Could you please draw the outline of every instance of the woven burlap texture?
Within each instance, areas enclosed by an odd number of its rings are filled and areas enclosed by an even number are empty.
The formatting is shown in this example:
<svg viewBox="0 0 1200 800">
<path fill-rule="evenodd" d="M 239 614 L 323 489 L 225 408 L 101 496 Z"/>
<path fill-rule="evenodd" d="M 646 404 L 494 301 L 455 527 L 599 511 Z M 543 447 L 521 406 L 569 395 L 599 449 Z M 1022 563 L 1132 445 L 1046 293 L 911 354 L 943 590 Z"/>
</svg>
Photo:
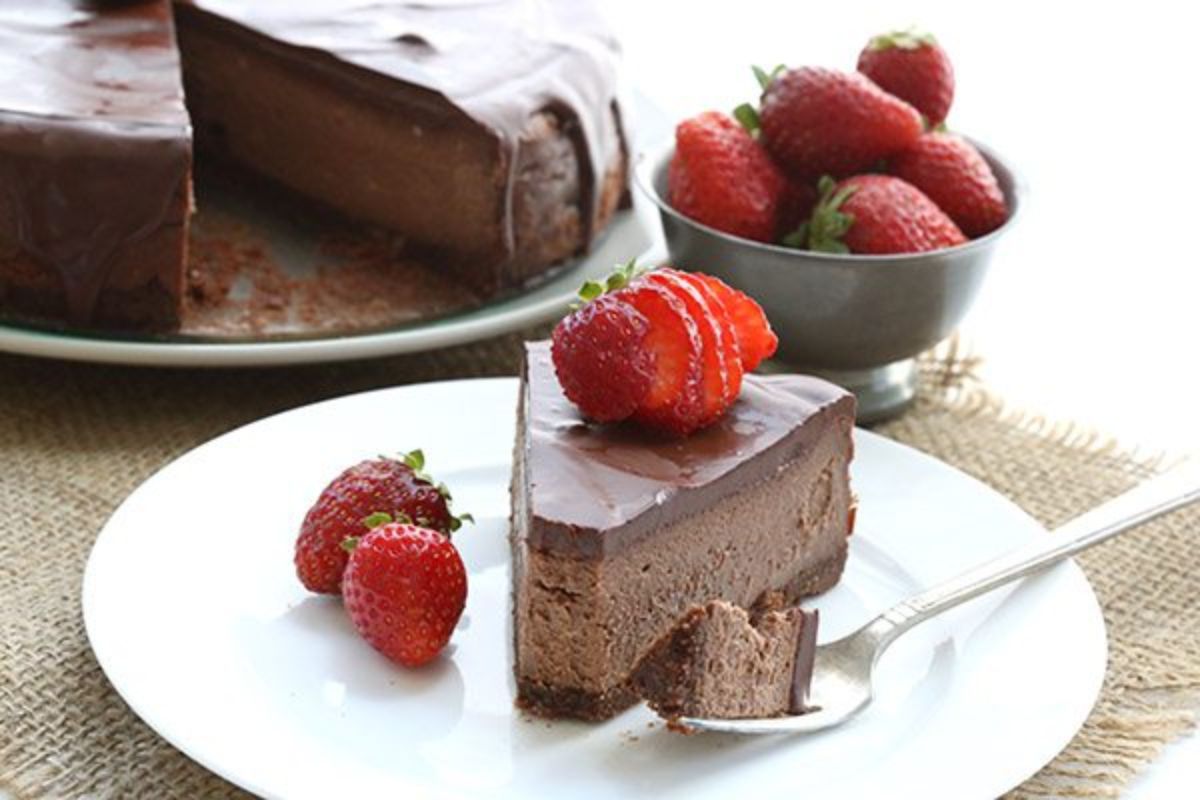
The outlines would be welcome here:
<svg viewBox="0 0 1200 800">
<path fill-rule="evenodd" d="M 0 355 L 0 787 L 17 797 L 178 798 L 240 796 L 241 792 L 175 751 L 129 711 L 111 688 L 89 650 L 80 611 L 80 581 L 89 550 L 102 523 L 127 494 L 164 463 L 219 433 L 279 410 L 346 393 L 406 382 L 514 372 L 520 336 L 509 336 L 480 345 L 370 362 L 259 371 L 154 370 L 65 364 Z M 1082 731 L 1060 756 L 1012 793 L 1014 797 L 1111 797 L 1168 742 L 1193 724 L 1200 690 L 1200 550 L 1190 545 L 1200 523 L 1196 513 L 1179 513 L 1093 550 L 1080 559 L 1104 607 L 1110 638 L 1110 663 L 1101 699 Z M 1006 411 L 972 380 L 963 360 L 952 353 L 925 360 L 920 401 L 903 417 L 879 428 L 880 432 L 937 456 L 997 488 L 1051 527 L 1146 478 L 1154 468 L 1074 430 Z"/>
</svg>

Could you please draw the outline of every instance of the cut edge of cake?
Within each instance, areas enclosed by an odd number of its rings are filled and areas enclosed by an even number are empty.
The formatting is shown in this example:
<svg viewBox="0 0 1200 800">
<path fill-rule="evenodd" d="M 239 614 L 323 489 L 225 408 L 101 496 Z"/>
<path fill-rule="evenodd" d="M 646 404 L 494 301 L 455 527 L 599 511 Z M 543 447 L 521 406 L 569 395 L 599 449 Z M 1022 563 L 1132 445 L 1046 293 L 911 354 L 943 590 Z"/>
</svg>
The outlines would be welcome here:
<svg viewBox="0 0 1200 800">
<path fill-rule="evenodd" d="M 689 608 L 670 631 L 662 636 L 642 659 L 634 674 L 639 695 L 675 730 L 690 732 L 679 718 L 741 719 L 764 718 L 804 713 L 809 710 L 808 703 L 819 618 L 818 611 L 783 605 L 783 598 L 774 595 L 765 603 L 748 610 L 719 599 Z"/>
</svg>

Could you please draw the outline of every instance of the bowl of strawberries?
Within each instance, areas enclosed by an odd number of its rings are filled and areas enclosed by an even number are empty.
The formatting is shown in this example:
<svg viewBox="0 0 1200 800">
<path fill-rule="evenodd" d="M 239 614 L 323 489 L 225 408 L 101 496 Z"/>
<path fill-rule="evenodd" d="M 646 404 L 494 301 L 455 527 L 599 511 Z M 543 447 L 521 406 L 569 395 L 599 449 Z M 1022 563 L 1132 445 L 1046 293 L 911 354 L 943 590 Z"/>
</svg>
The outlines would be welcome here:
<svg viewBox="0 0 1200 800">
<path fill-rule="evenodd" d="M 754 69 L 762 91 L 758 104 L 742 104 L 730 114 L 711 110 L 679 122 L 674 140 L 643 156 L 638 168 L 638 185 L 658 205 L 671 262 L 714 275 L 759 301 L 780 337 L 775 367 L 820 372 L 857 393 L 864 421 L 884 418 L 903 408 L 915 394 L 915 356 L 948 336 L 960 322 L 979 291 L 998 242 L 1011 227 L 1021 204 L 1022 184 L 1006 161 L 982 143 L 945 128 L 954 92 L 953 70 L 943 48 L 929 35 L 908 31 L 873 37 L 860 54 L 856 72 L 812 67 Z"/>
</svg>

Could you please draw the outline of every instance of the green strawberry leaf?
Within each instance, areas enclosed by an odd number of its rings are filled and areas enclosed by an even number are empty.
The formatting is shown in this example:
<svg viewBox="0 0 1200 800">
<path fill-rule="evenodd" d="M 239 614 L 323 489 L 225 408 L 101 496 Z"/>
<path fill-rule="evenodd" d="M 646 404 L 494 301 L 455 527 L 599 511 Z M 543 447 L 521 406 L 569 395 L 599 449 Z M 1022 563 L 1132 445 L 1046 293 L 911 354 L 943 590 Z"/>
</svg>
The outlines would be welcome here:
<svg viewBox="0 0 1200 800">
<path fill-rule="evenodd" d="M 771 82 L 782 72 L 787 68 L 782 64 L 778 64 L 769 72 L 755 65 L 751 67 L 753 73 L 762 91 L 765 92 L 768 88 Z"/>
<path fill-rule="evenodd" d="M 366 528 L 371 529 L 390 523 L 394 521 L 393 516 L 385 512 L 376 512 L 362 519 L 362 523 Z"/>
<path fill-rule="evenodd" d="M 461 527 L 464 522 L 470 522 L 471 524 L 475 524 L 475 518 L 469 513 L 465 513 L 451 518 L 450 527 L 451 532 L 457 531 Z"/>
<path fill-rule="evenodd" d="M 610 274 L 603 281 L 589 280 L 582 285 L 577 294 L 578 300 L 570 305 L 570 309 L 574 311 L 605 294 L 617 291 L 627 286 L 634 280 L 649 270 L 649 267 L 641 266 L 636 263 L 636 257 L 623 264 L 617 265 Z"/>
<path fill-rule="evenodd" d="M 403 463 L 407 466 L 415 473 L 421 473 L 424 468 L 425 462 L 425 458 L 422 449 L 416 449 L 406 453 L 402 454 L 401 459 Z"/>
<path fill-rule="evenodd" d="M 807 229 L 807 249 L 819 252 L 846 254 L 850 252 L 843 239 L 854 223 L 854 215 L 841 210 L 841 206 L 858 188 L 852 184 L 836 190 L 837 183 L 829 176 L 823 176 L 818 183 L 820 198 L 814 210 Z"/>
<path fill-rule="evenodd" d="M 805 249 L 807 246 L 809 224 L 806 222 L 800 225 L 797 229 L 783 236 L 779 242 L 784 246 L 799 249 Z"/>
<path fill-rule="evenodd" d="M 937 42 L 936 38 L 931 34 L 913 27 L 894 31 L 872 37 L 868 44 L 869 49 L 878 51 L 895 47 L 899 49 L 910 50 L 918 49 L 923 46 L 935 46 Z"/>
<path fill-rule="evenodd" d="M 436 482 L 425 470 L 426 460 L 422 450 L 417 449 L 401 455 L 400 460 L 411 469 L 415 478 L 433 486 L 446 502 L 448 511 L 453 500 L 450 490 L 444 482 Z M 397 521 L 409 524 L 417 524 L 423 527 L 433 527 L 432 521 L 423 517 L 415 521 L 402 512 L 397 511 L 390 517 L 385 514 L 373 514 L 363 522 L 380 517 L 389 517 L 383 522 Z M 462 514 L 455 517 L 451 512 L 450 531 L 458 530 L 464 520 L 475 521 L 470 514 Z M 594 281 L 590 281 L 585 285 L 585 289 L 590 284 L 594 284 L 598 289 L 597 297 L 606 290 L 604 285 Z M 631 260 L 628 265 L 618 268 L 618 271 L 635 263 Z M 583 295 L 584 289 L 581 289 L 579 294 Z M 613 280 L 610 276 L 609 283 Z"/>
<path fill-rule="evenodd" d="M 602 295 L 605 290 L 604 285 L 597 281 L 589 280 L 583 284 L 578 292 L 578 297 L 586 303 L 591 301 Z"/>
<path fill-rule="evenodd" d="M 743 103 L 735 108 L 732 113 L 733 117 L 752 135 L 757 136 L 760 130 L 761 124 L 759 114 L 756 108 L 749 103 Z"/>
</svg>

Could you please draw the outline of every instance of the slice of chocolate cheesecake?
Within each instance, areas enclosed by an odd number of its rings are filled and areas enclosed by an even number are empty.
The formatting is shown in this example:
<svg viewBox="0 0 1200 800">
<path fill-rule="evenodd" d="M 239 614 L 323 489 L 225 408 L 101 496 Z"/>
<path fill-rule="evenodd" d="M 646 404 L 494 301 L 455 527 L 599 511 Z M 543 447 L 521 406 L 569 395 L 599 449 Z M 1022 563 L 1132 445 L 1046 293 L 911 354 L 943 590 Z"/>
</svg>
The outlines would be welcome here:
<svg viewBox="0 0 1200 800">
<path fill-rule="evenodd" d="M 527 343 L 520 396 L 513 472 L 511 529 L 515 670 L 519 705 L 541 715 L 600 720 L 614 715 L 639 699 L 633 672 L 640 661 L 690 607 L 717 599 L 748 608 L 769 592 L 780 591 L 786 603 L 830 588 L 842 575 L 852 519 L 848 467 L 853 454 L 854 396 L 820 379 L 800 376 L 747 376 L 740 398 L 717 423 L 684 439 L 662 439 L 627 425 L 600 426 L 587 423 L 563 394 L 555 374 L 548 342 Z"/>
<path fill-rule="evenodd" d="M 626 152 L 615 100 L 617 45 L 591 2 L 540 0 L 493 0 L 476 3 L 417 3 L 406 0 L 307 0 L 262 2 L 191 0 L 176 5 L 189 107 L 201 151 L 225 157 L 348 216 L 395 230 L 409 243 L 454 267 L 482 295 L 524 284 L 553 265 L 586 250 L 627 195 Z"/>
<path fill-rule="evenodd" d="M 170 3 L 164 0 L 135 3 L 97 3 L 47 0 L 35 3 L 0 3 L 0 218 L 0 309 L 8 316 L 51 319 L 74 326 L 167 330 L 179 324 L 188 215 L 190 208 L 191 132 L 184 104 L 179 60 L 175 45 Z"/>
<path fill-rule="evenodd" d="M 658 714 L 674 724 L 681 717 L 738 719 L 771 717 L 805 712 L 815 653 L 818 613 L 793 606 L 748 611 L 724 601 L 717 600 L 689 609 L 676 625 L 653 646 L 636 669 L 636 681 L 640 694 Z"/>
</svg>

